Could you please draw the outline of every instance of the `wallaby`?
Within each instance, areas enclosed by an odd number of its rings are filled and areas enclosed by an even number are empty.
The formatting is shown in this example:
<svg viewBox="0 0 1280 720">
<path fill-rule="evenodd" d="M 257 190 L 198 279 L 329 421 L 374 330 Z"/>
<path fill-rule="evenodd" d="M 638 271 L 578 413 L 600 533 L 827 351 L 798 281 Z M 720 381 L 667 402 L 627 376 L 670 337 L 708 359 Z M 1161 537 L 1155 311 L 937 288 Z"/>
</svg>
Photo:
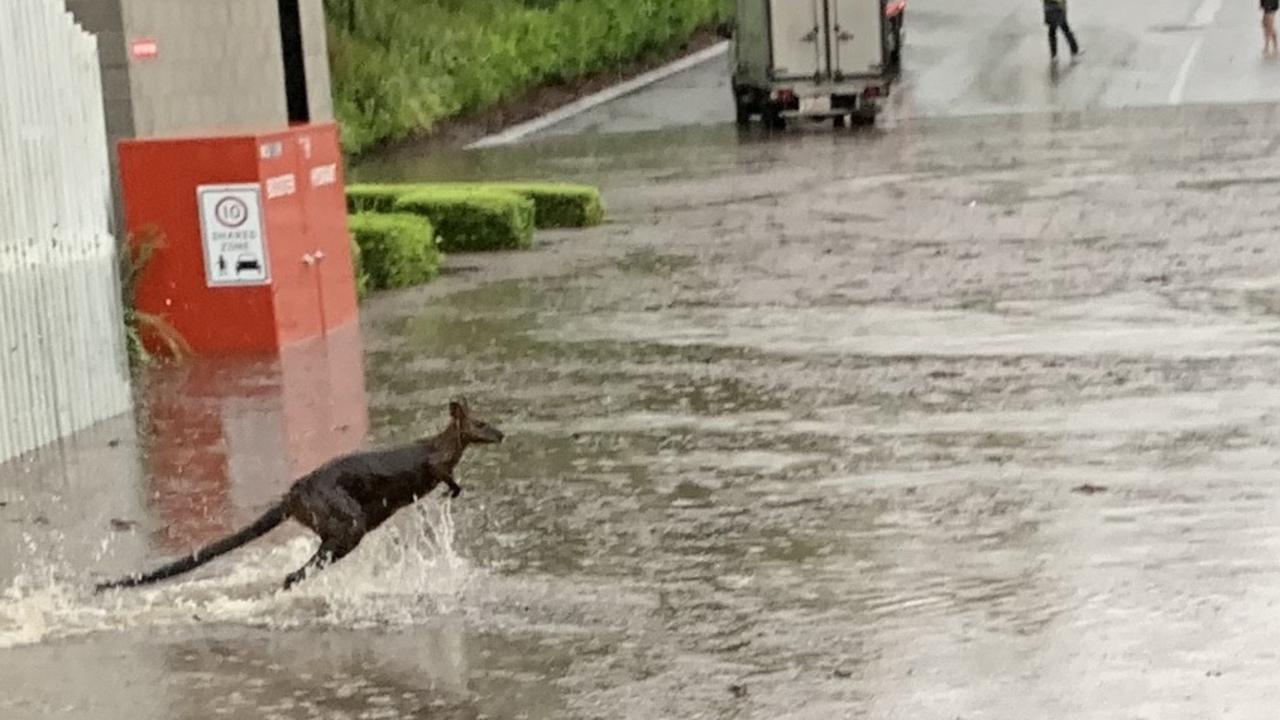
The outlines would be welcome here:
<svg viewBox="0 0 1280 720">
<path fill-rule="evenodd" d="M 450 422 L 447 428 L 436 435 L 408 445 L 384 450 L 355 453 L 337 458 L 297 480 L 276 504 L 244 529 L 151 572 L 97 585 L 95 592 L 113 588 L 144 585 L 185 573 L 260 537 L 291 517 L 319 535 L 321 543 L 314 556 L 303 566 L 287 576 L 283 584 L 286 589 L 313 572 L 335 562 L 351 552 L 367 533 L 375 529 L 401 508 L 413 503 L 443 482 L 455 498 L 462 492 L 452 475 L 469 443 L 498 444 L 505 438 L 500 429 L 473 417 L 464 398 L 450 402 Z"/>
</svg>

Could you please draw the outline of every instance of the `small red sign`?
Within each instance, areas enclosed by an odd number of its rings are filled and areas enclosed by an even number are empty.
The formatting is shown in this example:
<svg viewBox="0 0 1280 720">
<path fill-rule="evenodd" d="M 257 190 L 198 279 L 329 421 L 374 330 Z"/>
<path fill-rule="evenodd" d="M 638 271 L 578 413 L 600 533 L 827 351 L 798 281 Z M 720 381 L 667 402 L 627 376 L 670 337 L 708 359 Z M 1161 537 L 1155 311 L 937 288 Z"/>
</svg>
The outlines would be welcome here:
<svg viewBox="0 0 1280 720">
<path fill-rule="evenodd" d="M 152 38 L 139 38 L 132 41 L 130 47 L 131 56 L 135 59 L 142 60 L 152 59 L 158 56 L 158 44 L 156 40 Z"/>
</svg>

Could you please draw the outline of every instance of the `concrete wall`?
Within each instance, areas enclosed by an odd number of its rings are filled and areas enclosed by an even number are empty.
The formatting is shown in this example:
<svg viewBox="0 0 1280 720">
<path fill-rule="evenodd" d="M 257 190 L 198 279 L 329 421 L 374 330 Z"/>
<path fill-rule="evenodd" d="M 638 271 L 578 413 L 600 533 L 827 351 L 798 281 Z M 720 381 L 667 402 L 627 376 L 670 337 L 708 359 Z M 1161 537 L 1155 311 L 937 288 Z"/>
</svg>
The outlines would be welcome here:
<svg viewBox="0 0 1280 720">
<path fill-rule="evenodd" d="M 83 28 L 97 36 L 104 95 L 104 108 L 110 152 L 109 158 L 112 181 L 112 195 L 115 200 L 113 215 L 113 229 L 121 228 L 123 220 L 120 201 L 121 188 L 118 170 L 118 160 L 114 148 L 117 140 L 135 136 L 129 69 L 121 6 L 121 0 L 66 0 L 66 6 Z"/>
<path fill-rule="evenodd" d="M 118 140 L 135 137 L 280 129 L 288 124 L 278 9 L 276 0 L 66 0 L 67 7 L 85 29 L 98 36 L 104 91 L 104 101 L 116 202 L 116 228 L 121 226 L 119 173 L 114 148 Z M 323 0 L 299 0 L 311 120 L 317 122 L 333 120 Z M 153 38 L 158 44 L 158 56 L 152 59 L 129 58 L 129 43 L 138 38 Z"/>
<path fill-rule="evenodd" d="M 130 75 L 135 131 L 138 136 L 161 136 L 197 132 L 275 129 L 287 125 L 287 117 L 278 15 L 275 0 L 123 0 L 123 23 L 128 38 L 153 37 L 158 43 L 158 56 L 150 60 L 133 60 Z"/>
<path fill-rule="evenodd" d="M 316 123 L 333 120 L 333 109 L 330 70 L 327 51 L 327 33 L 323 5 L 323 0 L 300 0 L 300 11 L 303 36 L 311 120 Z"/>
<path fill-rule="evenodd" d="M 108 131 L 112 140 L 128 137 L 278 128 L 288 123 L 277 4 L 272 0 L 66 0 L 67 6 L 84 28 L 98 35 L 103 76 Z M 313 121 L 330 121 L 333 117 L 323 0 L 299 0 L 311 116 Z M 131 60 L 127 53 L 130 40 L 145 37 L 157 40 L 159 55 L 151 60 Z"/>
</svg>

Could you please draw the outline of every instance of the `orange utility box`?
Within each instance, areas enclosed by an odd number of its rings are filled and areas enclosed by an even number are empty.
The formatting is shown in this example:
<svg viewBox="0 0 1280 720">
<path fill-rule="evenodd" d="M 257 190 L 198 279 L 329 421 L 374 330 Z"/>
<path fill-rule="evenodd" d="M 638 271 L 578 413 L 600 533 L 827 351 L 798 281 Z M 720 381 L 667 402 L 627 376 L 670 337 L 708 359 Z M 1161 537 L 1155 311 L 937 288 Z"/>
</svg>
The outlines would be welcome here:
<svg viewBox="0 0 1280 720">
<path fill-rule="evenodd" d="M 165 243 L 143 271 L 136 297 L 138 310 L 163 317 L 199 355 L 272 354 L 289 345 L 328 333 L 357 319 L 354 267 L 347 225 L 343 168 L 335 123 L 297 125 L 278 132 L 210 137 L 145 138 L 121 141 L 118 147 L 127 229 L 139 243 L 151 228 L 163 234 Z"/>
</svg>

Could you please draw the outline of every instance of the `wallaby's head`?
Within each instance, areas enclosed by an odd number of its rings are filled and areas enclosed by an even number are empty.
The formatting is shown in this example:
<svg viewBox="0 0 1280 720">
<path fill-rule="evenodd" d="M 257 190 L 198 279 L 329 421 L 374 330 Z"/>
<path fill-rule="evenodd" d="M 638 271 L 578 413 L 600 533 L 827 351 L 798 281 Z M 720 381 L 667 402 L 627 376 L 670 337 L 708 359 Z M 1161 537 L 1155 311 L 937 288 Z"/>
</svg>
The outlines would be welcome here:
<svg viewBox="0 0 1280 720">
<path fill-rule="evenodd" d="M 464 442 L 485 444 L 498 443 L 502 442 L 504 435 L 498 428 L 476 417 L 472 414 L 465 398 L 460 398 L 450 403 L 450 414 L 453 425 L 458 429 L 460 436 Z"/>
</svg>

